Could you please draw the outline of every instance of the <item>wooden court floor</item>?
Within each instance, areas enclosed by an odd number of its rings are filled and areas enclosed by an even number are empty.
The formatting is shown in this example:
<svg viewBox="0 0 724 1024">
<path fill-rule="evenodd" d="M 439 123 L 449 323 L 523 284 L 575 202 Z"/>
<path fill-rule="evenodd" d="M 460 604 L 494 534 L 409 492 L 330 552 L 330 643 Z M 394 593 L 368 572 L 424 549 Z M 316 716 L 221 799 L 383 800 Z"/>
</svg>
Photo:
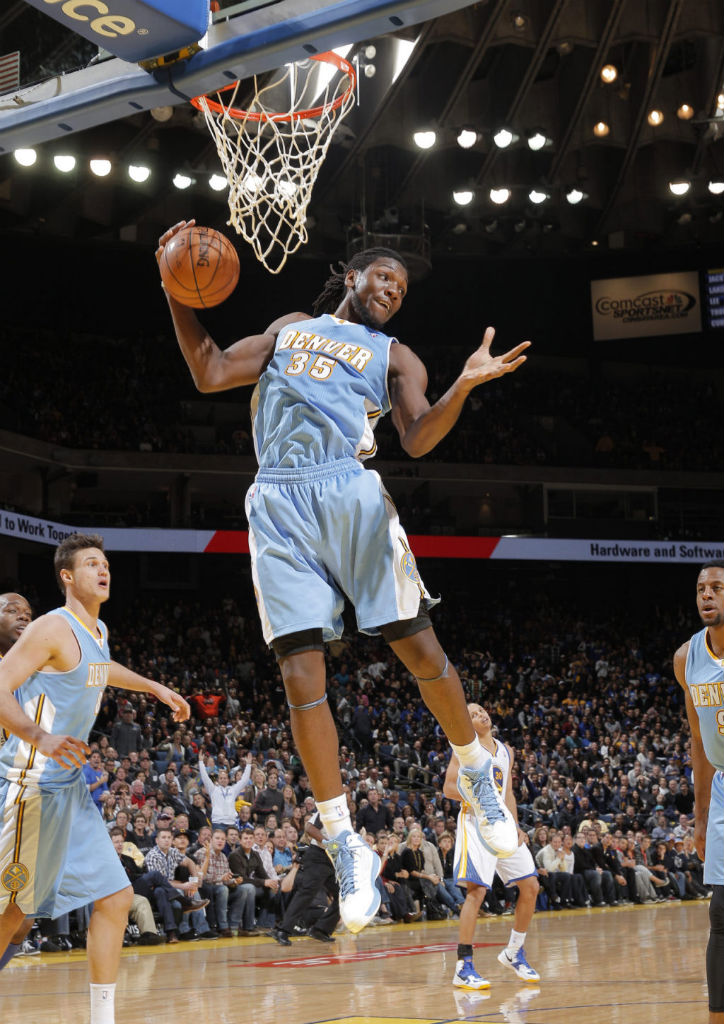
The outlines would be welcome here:
<svg viewBox="0 0 724 1024">
<path fill-rule="evenodd" d="M 705 948 L 708 935 L 708 901 L 572 911 L 536 916 L 525 945 L 528 958 L 542 976 L 535 986 L 520 983 L 512 971 L 497 964 L 496 956 L 508 938 L 512 917 L 480 919 L 476 934 L 475 966 L 491 981 L 491 989 L 476 994 L 453 989 L 457 921 L 367 928 L 360 936 L 338 935 L 334 946 L 302 937 L 285 949 L 266 937 L 224 940 L 124 951 L 116 1001 L 116 1024 L 434 1024 L 473 1021 L 483 1024 L 706 1024 Z M 16 959 L 0 974 L 0 1021 L 4 1024 L 88 1024 L 86 955 L 81 951 Z"/>
</svg>

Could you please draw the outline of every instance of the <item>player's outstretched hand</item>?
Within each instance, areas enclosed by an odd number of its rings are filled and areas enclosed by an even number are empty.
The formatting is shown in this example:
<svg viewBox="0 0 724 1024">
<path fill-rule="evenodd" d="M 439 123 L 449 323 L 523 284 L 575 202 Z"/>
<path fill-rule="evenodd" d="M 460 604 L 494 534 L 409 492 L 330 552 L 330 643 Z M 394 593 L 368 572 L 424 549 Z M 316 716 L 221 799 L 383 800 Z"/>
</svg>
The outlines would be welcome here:
<svg viewBox="0 0 724 1024">
<path fill-rule="evenodd" d="M 182 220 L 170 228 L 159 238 L 158 245 L 155 255 L 157 262 L 160 266 L 161 255 L 166 244 L 178 233 L 184 229 L 195 225 L 195 218 L 187 221 Z"/>
<path fill-rule="evenodd" d="M 155 696 L 169 707 L 173 712 L 172 717 L 174 721 L 179 722 L 186 721 L 190 717 L 191 709 L 187 701 L 180 695 L 169 688 L 159 684 L 159 689 L 154 691 Z"/>
<path fill-rule="evenodd" d="M 86 762 L 91 750 L 85 741 L 68 735 L 60 735 L 46 734 L 36 745 L 37 751 L 53 760 L 64 769 L 79 768 Z"/>
<path fill-rule="evenodd" d="M 495 333 L 495 328 L 488 327 L 485 332 L 481 346 L 470 356 L 466 362 L 461 375 L 461 380 L 468 385 L 471 389 L 486 381 L 494 379 L 516 370 L 525 362 L 527 357 L 522 354 L 530 345 L 529 341 L 523 342 L 507 352 L 499 356 L 492 356 L 490 350 Z"/>
</svg>

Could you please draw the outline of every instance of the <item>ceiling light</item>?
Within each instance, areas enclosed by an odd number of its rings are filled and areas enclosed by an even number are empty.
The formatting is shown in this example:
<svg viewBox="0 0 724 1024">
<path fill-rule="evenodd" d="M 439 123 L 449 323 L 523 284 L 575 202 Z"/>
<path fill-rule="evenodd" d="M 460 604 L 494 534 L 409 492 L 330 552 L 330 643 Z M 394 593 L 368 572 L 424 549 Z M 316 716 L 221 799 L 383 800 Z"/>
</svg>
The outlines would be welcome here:
<svg viewBox="0 0 724 1024">
<path fill-rule="evenodd" d="M 467 224 L 463 220 L 453 225 L 451 230 L 453 234 L 457 235 L 461 235 L 467 232 L 468 228 Z"/>
<path fill-rule="evenodd" d="M 492 202 L 498 205 L 501 205 L 507 202 L 510 197 L 510 189 L 503 187 L 501 188 L 492 188 L 489 193 L 490 198 Z"/>
<path fill-rule="evenodd" d="M 518 11 L 513 13 L 511 16 L 511 21 L 514 28 L 518 31 L 522 31 L 526 28 L 528 21 L 527 17 L 523 13 Z"/>
<path fill-rule="evenodd" d="M 150 168 L 144 165 L 130 165 L 128 168 L 128 174 L 131 179 L 136 182 L 139 183 L 145 182 L 149 177 L 151 173 Z"/>
<path fill-rule="evenodd" d="M 520 219 L 514 223 L 513 228 L 515 233 L 522 233 L 525 229 L 527 225 L 527 221 L 524 219 Z"/>
<path fill-rule="evenodd" d="M 618 78 L 618 70 L 615 65 L 608 63 L 601 68 L 600 75 L 602 81 L 607 84 L 613 83 Z"/>
<path fill-rule="evenodd" d="M 669 182 L 669 189 L 673 195 L 682 196 L 688 193 L 691 184 L 689 180 L 681 179 Z"/>
<path fill-rule="evenodd" d="M 585 197 L 585 193 L 578 188 L 572 187 L 566 194 L 566 198 L 569 204 L 575 205 L 581 202 Z"/>
<path fill-rule="evenodd" d="M 459 190 L 453 191 L 453 198 L 456 204 L 462 206 L 466 206 L 470 204 L 474 197 L 474 191 L 467 189 L 463 189 Z"/>
<path fill-rule="evenodd" d="M 676 111 L 678 119 L 685 120 L 689 120 L 693 117 L 695 112 L 693 107 L 686 103 L 682 103 Z"/>
<path fill-rule="evenodd" d="M 172 118 L 174 113 L 174 107 L 169 105 L 165 105 L 163 106 L 155 107 L 150 109 L 150 114 L 157 122 L 161 123 L 166 122 Z"/>
<path fill-rule="evenodd" d="M 429 149 L 435 145 L 436 139 L 436 133 L 432 130 L 421 130 L 414 133 L 413 140 L 418 147 L 424 150 Z"/>
<path fill-rule="evenodd" d="M 188 188 L 194 183 L 194 179 L 185 174 L 178 172 L 173 179 L 173 183 L 175 187 L 181 190 L 184 190 Z"/>
<path fill-rule="evenodd" d="M 74 156 L 67 154 L 59 154 L 54 156 L 53 161 L 56 168 L 63 173 L 67 173 L 73 170 L 76 164 L 76 159 Z"/>
<path fill-rule="evenodd" d="M 500 128 L 495 133 L 493 137 L 493 141 L 498 148 L 506 148 L 517 138 L 512 131 L 506 128 Z"/>
<path fill-rule="evenodd" d="M 537 131 L 528 137 L 528 145 L 531 150 L 537 151 L 543 148 L 546 144 L 548 140 L 546 136 L 541 131 Z"/>
<path fill-rule="evenodd" d="M 542 204 L 545 200 L 549 198 L 548 193 L 544 191 L 536 189 L 532 189 L 529 193 L 528 197 L 531 202 L 537 205 Z"/>
<path fill-rule="evenodd" d="M 653 126 L 657 126 L 661 124 L 664 119 L 664 115 L 662 111 L 658 109 L 653 109 L 648 112 L 647 119 L 649 125 Z"/>
<path fill-rule="evenodd" d="M 484 226 L 486 233 L 493 233 L 497 230 L 498 224 L 497 220 L 493 219 L 486 222 Z"/>
<path fill-rule="evenodd" d="M 716 179 L 714 180 L 710 180 L 708 184 L 708 189 L 712 194 L 717 195 L 724 193 L 724 180 L 720 179 Z"/>
<path fill-rule="evenodd" d="M 14 156 L 17 162 L 22 166 L 28 167 L 33 165 L 36 162 L 37 156 L 36 150 L 32 148 L 26 148 L 22 149 L 18 149 L 14 151 Z"/>
<path fill-rule="evenodd" d="M 691 223 L 693 219 L 693 214 L 689 211 L 683 211 L 677 219 L 677 223 L 683 225 Z"/>
<path fill-rule="evenodd" d="M 717 95 L 717 109 L 720 111 L 724 110 L 724 92 Z"/>
<path fill-rule="evenodd" d="M 559 55 L 563 56 L 567 55 L 571 53 L 573 49 L 573 45 L 570 41 L 564 40 L 557 44 L 556 45 L 556 49 Z"/>
<path fill-rule="evenodd" d="M 477 133 L 475 130 L 468 128 L 462 128 L 457 136 L 457 142 L 460 147 L 466 149 L 470 148 L 474 145 L 478 138 Z"/>
<path fill-rule="evenodd" d="M 225 189 L 227 185 L 227 181 L 224 176 L 217 174 L 212 174 L 209 179 L 209 186 L 214 191 L 221 191 Z"/>
<path fill-rule="evenodd" d="M 90 159 L 90 168 L 93 174 L 100 177 L 104 177 L 108 175 L 112 169 L 112 165 L 110 160 L 103 158 Z"/>
<path fill-rule="evenodd" d="M 610 127 L 607 123 L 603 121 L 599 121 L 594 125 L 593 132 L 596 136 L 600 138 L 605 137 L 610 133 Z"/>
<path fill-rule="evenodd" d="M 598 240 L 595 239 L 591 241 L 591 245 L 596 248 L 599 244 Z"/>
</svg>

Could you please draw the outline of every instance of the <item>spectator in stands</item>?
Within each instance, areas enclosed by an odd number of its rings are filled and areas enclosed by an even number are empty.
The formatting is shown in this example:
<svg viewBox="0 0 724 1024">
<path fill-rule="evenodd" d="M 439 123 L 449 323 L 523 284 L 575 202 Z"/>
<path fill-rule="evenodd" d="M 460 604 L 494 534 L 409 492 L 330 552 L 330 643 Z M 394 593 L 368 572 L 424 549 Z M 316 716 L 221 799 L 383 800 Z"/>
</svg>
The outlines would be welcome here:
<svg viewBox="0 0 724 1024">
<path fill-rule="evenodd" d="M 200 891 L 202 896 L 210 900 L 207 912 L 211 925 L 221 937 L 229 938 L 239 926 L 240 916 L 240 907 L 243 895 L 239 886 L 235 881 L 224 849 L 227 839 L 227 833 L 222 829 L 212 829 L 209 851 L 201 849 L 195 854 L 195 859 L 203 876 L 203 881 Z"/>
<path fill-rule="evenodd" d="M 367 803 L 358 810 L 355 822 L 355 828 L 358 833 L 364 830 L 374 835 L 382 829 L 392 830 L 393 819 L 392 810 L 381 801 L 378 789 L 373 785 L 367 796 Z"/>
<path fill-rule="evenodd" d="M 207 756 L 205 764 L 203 750 L 199 760 L 199 773 L 202 784 L 211 801 L 211 818 L 212 828 L 225 830 L 230 825 L 236 825 L 238 820 L 236 808 L 236 801 L 241 793 L 247 788 L 251 775 L 252 754 L 246 755 L 246 765 L 241 775 L 234 784 L 230 784 L 230 777 L 227 768 L 218 768 L 216 784 L 212 781 L 208 773 L 208 767 L 213 767 L 213 759 Z"/>
<path fill-rule="evenodd" d="M 111 744 L 121 758 L 131 751 L 140 752 L 142 745 L 141 730 L 139 725 L 134 720 L 135 712 L 132 704 L 126 702 L 120 706 L 120 716 L 113 726 L 111 737 Z"/>
<path fill-rule="evenodd" d="M 109 775 L 102 766 L 100 750 L 93 750 L 87 762 L 83 765 L 82 773 L 94 802 L 101 812 L 102 806 L 109 792 L 108 781 Z"/>
<path fill-rule="evenodd" d="M 240 832 L 240 847 L 230 857 L 229 866 L 240 895 L 239 900 L 239 910 L 241 926 L 238 932 L 239 937 L 249 937 L 259 935 L 255 922 L 257 890 L 269 889 L 276 892 L 280 883 L 275 879 L 268 878 L 260 857 L 253 849 L 254 841 L 253 829 L 246 828 Z"/>
</svg>

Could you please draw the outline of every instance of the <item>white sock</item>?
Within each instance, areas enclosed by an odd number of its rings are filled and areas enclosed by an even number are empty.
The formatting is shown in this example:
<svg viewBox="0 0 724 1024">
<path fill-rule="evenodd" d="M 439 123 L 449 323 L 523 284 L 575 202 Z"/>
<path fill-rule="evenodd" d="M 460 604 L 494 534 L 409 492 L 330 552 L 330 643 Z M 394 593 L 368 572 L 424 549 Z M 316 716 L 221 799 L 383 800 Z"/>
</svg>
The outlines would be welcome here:
<svg viewBox="0 0 724 1024">
<path fill-rule="evenodd" d="M 91 1014 L 90 1024 L 115 1024 L 114 1003 L 116 984 L 96 984 L 90 983 L 90 990 Z"/>
<path fill-rule="evenodd" d="M 462 746 L 450 744 L 459 761 L 461 767 L 467 767 L 477 769 L 483 768 L 491 761 L 491 755 L 482 747 L 477 735 L 472 742 Z"/>
<path fill-rule="evenodd" d="M 507 947 L 507 949 L 510 953 L 514 953 L 523 946 L 527 933 L 520 933 L 512 929 Z"/>
<path fill-rule="evenodd" d="M 345 831 L 353 831 L 348 805 L 345 794 L 325 801 L 317 801 L 317 806 L 326 831 L 331 838 L 335 838 Z"/>
</svg>

